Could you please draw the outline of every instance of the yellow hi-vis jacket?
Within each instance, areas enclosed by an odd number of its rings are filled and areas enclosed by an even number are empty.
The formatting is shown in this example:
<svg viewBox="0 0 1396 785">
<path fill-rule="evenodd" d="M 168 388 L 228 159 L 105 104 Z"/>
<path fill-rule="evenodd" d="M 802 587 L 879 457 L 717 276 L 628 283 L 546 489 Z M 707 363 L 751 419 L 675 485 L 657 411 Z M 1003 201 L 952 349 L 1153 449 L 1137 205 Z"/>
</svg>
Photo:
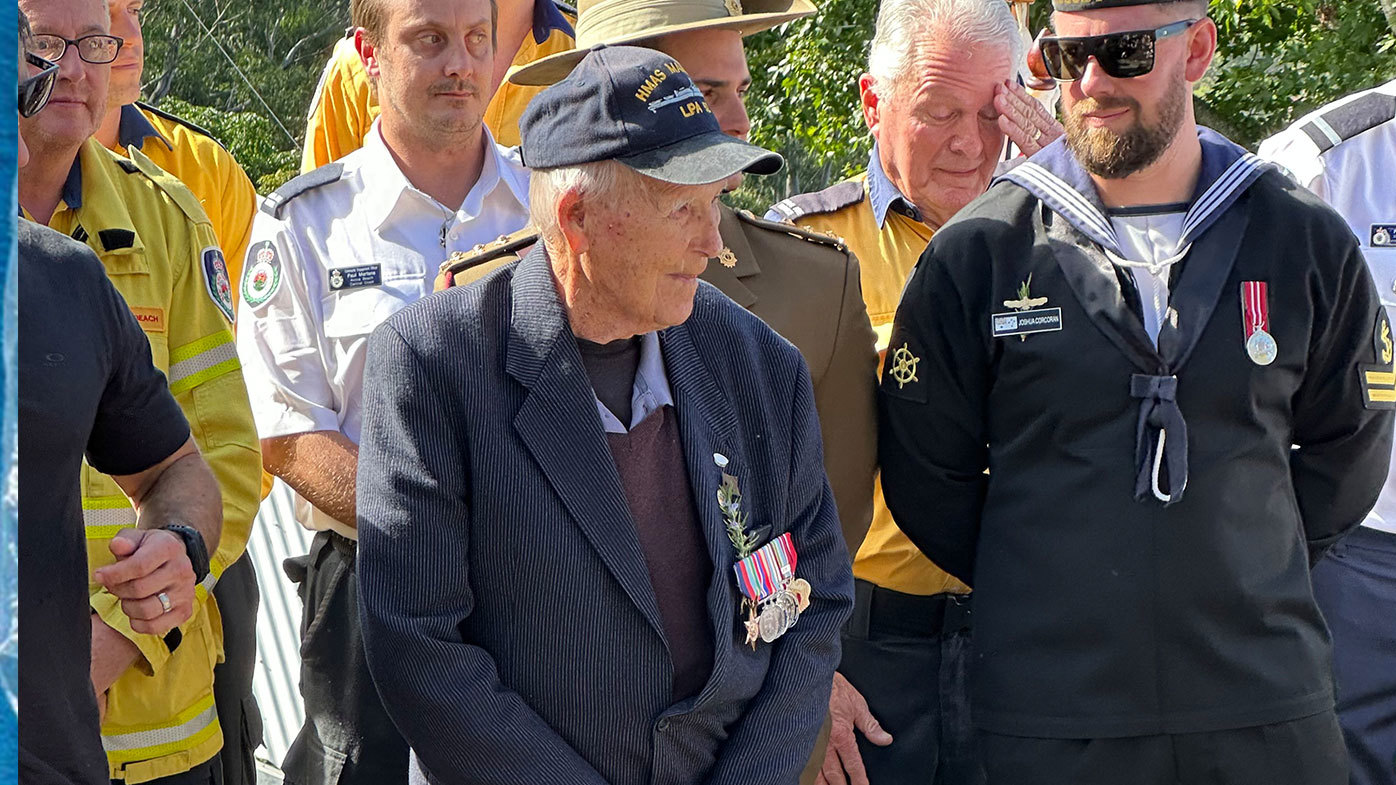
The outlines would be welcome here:
<svg viewBox="0 0 1396 785">
<path fill-rule="evenodd" d="M 231 287 L 211 225 L 190 191 L 136 150 L 121 159 L 90 138 L 82 147 L 49 226 L 91 246 L 149 338 L 155 364 L 167 375 L 170 390 L 188 418 L 193 436 L 221 487 L 223 514 L 221 542 L 211 556 L 211 576 L 197 588 L 194 614 L 181 628 L 180 642 L 172 652 L 167 642 L 174 637 L 135 634 L 116 597 L 94 583 L 89 585 L 93 612 L 136 644 L 142 656 L 109 690 L 102 736 L 113 779 L 139 783 L 185 771 L 215 756 L 223 744 L 212 691 L 214 665 L 223 659 L 221 621 L 210 591 L 218 576 L 243 553 L 259 501 L 260 449 L 231 330 Z M 136 514 L 114 480 L 84 465 L 80 482 L 91 570 L 115 562 L 107 544 L 119 530 L 136 525 Z"/>
<path fill-rule="evenodd" d="M 126 155 L 128 149 L 134 146 L 161 169 L 177 178 L 194 194 L 210 221 L 223 254 L 230 278 L 235 283 L 241 280 L 241 269 L 259 200 L 254 185 L 232 155 L 206 131 L 180 118 L 145 104 L 138 103 L 122 106 L 116 147 L 109 148 L 119 155 Z M 233 285 L 233 295 L 235 304 L 239 287 Z"/>
</svg>

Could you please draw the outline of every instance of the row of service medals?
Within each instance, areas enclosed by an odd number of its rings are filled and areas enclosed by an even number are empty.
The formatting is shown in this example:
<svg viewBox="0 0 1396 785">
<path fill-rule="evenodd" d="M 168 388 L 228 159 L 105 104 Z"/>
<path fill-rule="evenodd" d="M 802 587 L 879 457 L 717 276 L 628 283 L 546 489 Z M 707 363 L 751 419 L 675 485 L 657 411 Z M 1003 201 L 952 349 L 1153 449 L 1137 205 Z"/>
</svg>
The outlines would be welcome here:
<svg viewBox="0 0 1396 785">
<path fill-rule="evenodd" d="M 736 563 L 734 567 L 739 588 L 744 596 L 743 607 L 748 613 L 744 625 L 747 632 L 746 643 L 754 647 L 757 639 L 769 644 L 773 642 L 794 626 L 800 615 L 810 604 L 811 585 L 803 579 L 793 577 L 798 556 L 792 544 L 791 534 L 787 532 Z"/>
</svg>

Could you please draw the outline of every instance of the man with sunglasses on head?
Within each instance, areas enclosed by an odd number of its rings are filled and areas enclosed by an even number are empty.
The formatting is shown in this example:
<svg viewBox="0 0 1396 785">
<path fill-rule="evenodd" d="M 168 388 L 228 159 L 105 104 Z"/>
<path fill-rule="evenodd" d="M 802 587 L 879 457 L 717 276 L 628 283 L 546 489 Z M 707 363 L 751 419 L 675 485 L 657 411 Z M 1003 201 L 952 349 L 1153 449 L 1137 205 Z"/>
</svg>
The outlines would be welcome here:
<svg viewBox="0 0 1396 785">
<path fill-rule="evenodd" d="M 19 200 L 26 216 L 90 246 L 144 331 L 154 363 L 167 376 L 168 388 L 190 422 L 193 435 L 221 488 L 223 526 L 229 534 L 215 547 L 190 530 L 175 532 L 189 552 L 198 580 L 192 616 L 172 635 L 150 635 L 131 625 L 113 594 L 98 582 L 91 583 L 93 684 L 105 712 L 102 729 L 111 779 L 131 783 L 167 780 L 190 782 L 222 777 L 217 757 L 224 740 L 213 697 L 213 665 L 223 657 L 220 614 L 209 593 L 221 574 L 241 553 L 259 502 L 260 451 L 231 331 L 231 287 L 219 245 L 207 217 L 189 190 L 133 148 L 127 159 L 113 154 L 92 137 L 106 111 L 110 69 L 123 41 L 110 33 L 108 6 L 101 0 L 22 0 L 34 31 L 30 51 L 60 64 L 52 99 L 44 112 L 19 124 L 32 158 L 19 174 Z M 90 565 L 94 570 L 112 562 L 119 545 L 112 540 L 120 529 L 137 523 L 137 515 L 116 481 L 91 466 L 83 467 L 82 486 Z"/>
<path fill-rule="evenodd" d="M 1056 0 L 1053 33 L 1040 41 L 1041 66 L 1061 84 L 1066 136 L 1006 174 L 937 233 L 908 282 L 896 316 L 882 381 L 881 462 L 886 500 L 900 526 L 927 556 L 975 589 L 972 703 L 990 785 L 1251 785 L 1344 785 L 1347 761 L 1335 716 L 1329 636 L 1310 589 L 1310 565 L 1367 515 L 1387 474 L 1396 388 L 1390 327 L 1354 238 L 1339 217 L 1275 170 L 1195 121 L 1190 91 L 1211 64 L 1218 34 L 1203 1 Z"/>
<path fill-rule="evenodd" d="M 108 538 L 117 561 L 100 569 L 95 577 L 120 600 L 119 613 L 140 633 L 174 640 L 196 609 L 196 571 L 180 529 L 196 530 L 211 544 L 218 543 L 220 514 L 218 485 L 190 436 L 190 428 L 153 360 L 140 326 L 89 247 L 23 219 L 16 224 L 17 272 L 9 281 L 19 289 L 18 413 L 20 422 L 18 530 L 26 551 L 19 572 L 20 659 L 19 707 L 24 719 L 19 738 L 18 775 L 22 783 L 93 785 L 110 782 L 99 726 L 100 697 L 94 693 L 89 646 L 96 624 L 89 608 L 87 543 L 93 532 L 82 498 L 83 456 L 113 474 L 127 503 L 139 510 L 139 524 Z M 60 67 L 24 51 L 32 42 L 23 10 L 19 12 L 18 108 L 21 119 L 37 116 L 53 93 Z M 23 136 L 16 147 L 20 169 L 31 161 Z"/>
</svg>

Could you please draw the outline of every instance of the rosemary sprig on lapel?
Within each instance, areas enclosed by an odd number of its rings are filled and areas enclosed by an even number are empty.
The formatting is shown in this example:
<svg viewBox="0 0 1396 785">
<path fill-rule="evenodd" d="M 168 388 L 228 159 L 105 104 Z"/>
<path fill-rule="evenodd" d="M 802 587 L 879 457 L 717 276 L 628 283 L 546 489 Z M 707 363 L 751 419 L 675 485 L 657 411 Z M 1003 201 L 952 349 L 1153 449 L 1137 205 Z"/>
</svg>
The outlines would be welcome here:
<svg viewBox="0 0 1396 785">
<path fill-rule="evenodd" d="M 717 491 L 717 498 L 724 522 L 726 532 L 735 549 L 738 561 L 747 557 L 759 547 L 769 527 L 764 527 L 755 531 L 747 531 L 749 515 L 741 509 L 742 496 L 736 478 L 725 471 L 728 460 L 719 454 L 715 454 L 714 459 L 718 466 L 723 470 L 721 474 L 722 481 Z"/>
</svg>

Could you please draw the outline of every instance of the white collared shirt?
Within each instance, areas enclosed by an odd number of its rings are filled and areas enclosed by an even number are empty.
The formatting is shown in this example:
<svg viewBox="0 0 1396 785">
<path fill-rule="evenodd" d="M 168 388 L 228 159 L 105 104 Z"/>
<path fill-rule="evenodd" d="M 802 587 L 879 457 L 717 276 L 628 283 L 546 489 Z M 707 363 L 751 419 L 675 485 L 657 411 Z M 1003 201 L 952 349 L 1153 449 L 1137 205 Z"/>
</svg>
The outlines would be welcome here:
<svg viewBox="0 0 1396 785">
<path fill-rule="evenodd" d="M 391 155 L 375 121 L 363 147 L 337 162 L 302 177 L 332 180 L 283 197 L 271 196 L 254 221 L 240 292 L 238 348 L 260 438 L 324 430 L 338 431 L 357 444 L 360 438 L 362 382 L 368 339 L 373 329 L 397 311 L 429 293 L 440 264 L 454 251 L 463 251 L 521 229 L 527 222 L 528 173 L 514 152 L 496 144 L 485 128 L 487 147 L 481 174 L 458 210 L 451 209 L 411 185 Z M 354 530 L 312 510 L 314 521 L 299 515 L 302 523 L 314 529 L 331 528 L 352 538 Z M 343 166 L 338 179 L 331 178 L 334 166 Z M 267 212 L 272 205 L 280 206 L 279 216 Z"/>
<path fill-rule="evenodd" d="M 1301 118 L 1289 128 L 1260 144 L 1259 155 L 1284 167 L 1293 178 L 1337 210 L 1355 234 L 1388 317 L 1396 321 L 1396 192 L 1391 175 L 1396 169 L 1396 117 L 1342 140 L 1322 118 L 1328 113 L 1372 95 L 1396 96 L 1396 79 L 1372 89 L 1341 98 Z M 1364 522 L 1365 526 L 1396 534 L 1396 444 L 1393 447 L 1391 471 L 1373 510 Z M 1323 150 L 1305 130 L 1308 125 L 1328 136 L 1332 145 Z"/>
</svg>

